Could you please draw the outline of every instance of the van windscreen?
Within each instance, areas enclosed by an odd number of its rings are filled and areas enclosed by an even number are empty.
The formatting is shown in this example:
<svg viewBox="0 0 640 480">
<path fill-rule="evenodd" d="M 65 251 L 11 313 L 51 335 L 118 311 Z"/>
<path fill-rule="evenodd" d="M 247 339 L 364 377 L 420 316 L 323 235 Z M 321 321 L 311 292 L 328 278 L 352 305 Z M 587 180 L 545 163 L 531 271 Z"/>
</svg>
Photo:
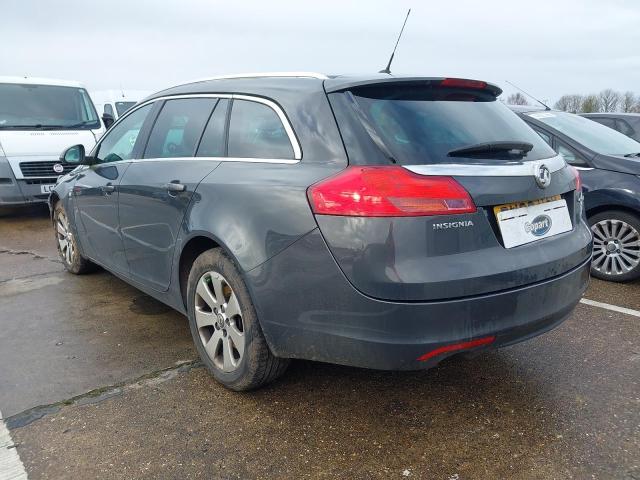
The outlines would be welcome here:
<svg viewBox="0 0 640 480">
<path fill-rule="evenodd" d="M 0 84 L 0 129 L 13 129 L 22 130 L 39 129 L 93 129 L 100 128 L 100 123 L 94 107 L 85 89 L 74 87 L 25 84 Z"/>
<path fill-rule="evenodd" d="M 480 158 L 524 160 L 534 160 L 556 156 L 555 152 L 523 121 L 490 93 L 484 90 L 420 86 L 385 85 L 360 87 L 340 94 L 344 103 L 350 104 L 352 111 L 378 146 L 386 150 L 395 162 L 401 165 L 470 162 Z M 492 145 L 529 144 L 534 146 L 527 151 L 520 153 L 518 158 L 511 158 L 514 152 L 477 149 L 477 145 Z M 450 155 L 451 152 L 472 147 L 467 155 Z"/>
<path fill-rule="evenodd" d="M 118 115 L 119 116 L 121 116 L 132 107 L 137 103 L 133 101 L 119 101 L 115 103 L 115 104 Z"/>
</svg>

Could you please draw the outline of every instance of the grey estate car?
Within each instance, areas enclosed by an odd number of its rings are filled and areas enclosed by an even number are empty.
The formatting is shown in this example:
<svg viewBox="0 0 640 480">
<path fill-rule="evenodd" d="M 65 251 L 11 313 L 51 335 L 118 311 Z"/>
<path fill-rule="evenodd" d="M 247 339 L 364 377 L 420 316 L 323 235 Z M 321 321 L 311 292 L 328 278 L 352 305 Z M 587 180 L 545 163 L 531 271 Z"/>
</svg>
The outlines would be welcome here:
<svg viewBox="0 0 640 480">
<path fill-rule="evenodd" d="M 379 75 L 348 77 L 298 73 L 227 77 L 195 82 L 159 92 L 136 105 L 114 124 L 90 153 L 80 145 L 66 149 L 60 160 L 79 167 L 60 178 L 50 198 L 57 244 L 68 271 L 81 274 L 98 265 L 188 316 L 192 335 L 202 360 L 217 380 L 236 391 L 256 388 L 278 377 L 293 357 L 377 369 L 426 369 L 452 354 L 506 346 L 554 328 L 568 316 L 588 285 L 592 236 L 585 221 L 579 177 L 534 131 L 498 100 L 499 87 L 477 80 Z"/>
</svg>

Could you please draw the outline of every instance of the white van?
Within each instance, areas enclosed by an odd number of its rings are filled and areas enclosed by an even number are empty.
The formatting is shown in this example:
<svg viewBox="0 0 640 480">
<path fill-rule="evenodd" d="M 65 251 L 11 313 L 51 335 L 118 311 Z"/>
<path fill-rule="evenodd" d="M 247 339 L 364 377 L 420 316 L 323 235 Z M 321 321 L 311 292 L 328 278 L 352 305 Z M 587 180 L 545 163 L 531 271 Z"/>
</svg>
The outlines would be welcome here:
<svg viewBox="0 0 640 480">
<path fill-rule="evenodd" d="M 102 119 L 105 127 L 108 128 L 121 116 L 130 108 L 140 101 L 154 92 L 141 90 L 104 90 L 102 91 L 94 91 L 90 92 L 91 97 L 96 107 L 98 112 Z"/>
<path fill-rule="evenodd" d="M 59 160 L 60 153 L 71 145 L 82 144 L 89 152 L 104 131 L 88 92 L 79 82 L 21 77 L 0 77 L 0 207 L 46 201 L 57 177 L 74 169 L 77 165 L 68 165 Z"/>
</svg>

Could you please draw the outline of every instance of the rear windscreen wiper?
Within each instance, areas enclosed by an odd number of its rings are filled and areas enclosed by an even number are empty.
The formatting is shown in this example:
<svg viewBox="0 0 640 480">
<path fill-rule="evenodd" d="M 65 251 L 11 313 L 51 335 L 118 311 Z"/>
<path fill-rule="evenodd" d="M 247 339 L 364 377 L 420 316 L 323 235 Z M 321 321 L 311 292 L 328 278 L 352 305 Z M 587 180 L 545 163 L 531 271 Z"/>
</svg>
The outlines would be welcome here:
<svg viewBox="0 0 640 480">
<path fill-rule="evenodd" d="M 640 153 L 630 153 L 628 154 L 623 155 L 626 157 L 640 157 Z"/>
<path fill-rule="evenodd" d="M 533 149 L 533 144 L 527 142 L 513 141 L 498 141 L 494 142 L 486 142 L 459 148 L 449 151 L 447 155 L 453 157 L 463 157 L 469 155 L 491 154 L 498 153 L 502 154 L 513 151 L 518 152 L 523 155 Z"/>
</svg>

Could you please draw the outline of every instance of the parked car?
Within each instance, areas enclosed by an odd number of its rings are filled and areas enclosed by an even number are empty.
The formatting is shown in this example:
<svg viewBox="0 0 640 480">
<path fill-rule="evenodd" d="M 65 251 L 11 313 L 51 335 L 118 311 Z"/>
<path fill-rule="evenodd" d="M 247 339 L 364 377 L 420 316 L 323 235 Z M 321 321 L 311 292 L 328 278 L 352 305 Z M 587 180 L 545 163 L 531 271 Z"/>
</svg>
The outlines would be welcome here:
<svg viewBox="0 0 640 480">
<path fill-rule="evenodd" d="M 138 102 L 148 96 L 152 92 L 140 90 L 104 90 L 102 91 L 94 91 L 90 94 L 103 121 L 105 127 L 108 128 L 121 116 Z"/>
<path fill-rule="evenodd" d="M 76 167 L 59 161 L 59 152 L 70 145 L 81 144 L 88 150 L 92 148 L 103 131 L 93 104 L 85 88 L 80 83 L 71 81 L 21 77 L 0 77 L 0 207 L 38 202 L 46 202 L 58 176 Z"/>
<path fill-rule="evenodd" d="M 175 87 L 154 95 L 126 112 L 88 155 L 81 145 L 69 148 L 61 158 L 83 166 L 60 179 L 50 199 L 59 253 L 69 272 L 84 273 L 96 263 L 188 316 L 196 347 L 205 365 L 221 383 L 235 390 L 253 389 L 281 375 L 291 357 L 380 369 L 418 369 L 430 367 L 454 353 L 510 345 L 552 329 L 569 315 L 588 285 L 592 236 L 584 217 L 578 174 L 534 132 L 496 98 L 502 91 L 494 85 L 476 80 L 392 76 L 334 77 L 301 73 L 209 80 Z"/>
<path fill-rule="evenodd" d="M 592 275 L 604 280 L 624 282 L 640 277 L 640 178 L 640 143 L 612 129 L 577 115 L 553 110 L 534 110 L 530 107 L 513 107 L 528 124 L 571 165 L 580 170 L 583 183 L 586 213 L 594 236 Z"/>
<path fill-rule="evenodd" d="M 612 128 L 635 140 L 640 142 L 640 113 L 583 113 L 581 116 L 597 122 L 610 128 Z"/>
</svg>

